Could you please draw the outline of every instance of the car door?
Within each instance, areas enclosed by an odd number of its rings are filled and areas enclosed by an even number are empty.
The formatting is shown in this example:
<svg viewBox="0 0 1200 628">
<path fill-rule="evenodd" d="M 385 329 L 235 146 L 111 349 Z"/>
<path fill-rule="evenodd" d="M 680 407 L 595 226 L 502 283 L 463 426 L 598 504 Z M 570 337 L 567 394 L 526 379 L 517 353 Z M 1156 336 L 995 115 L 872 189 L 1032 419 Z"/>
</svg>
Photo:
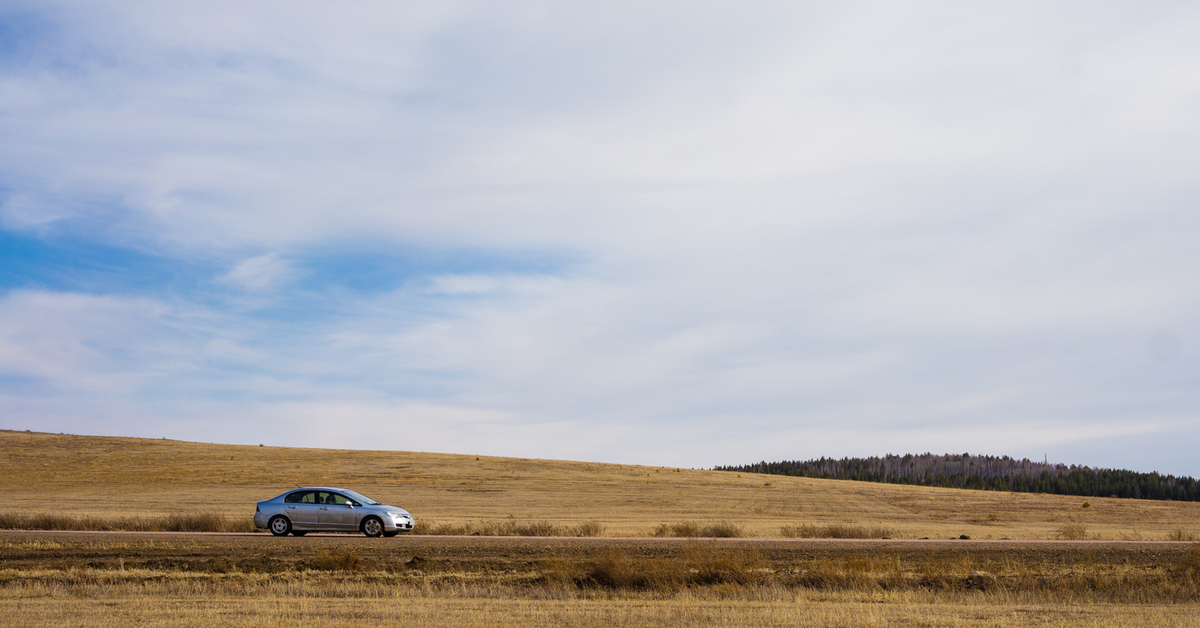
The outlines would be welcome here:
<svg viewBox="0 0 1200 628">
<path fill-rule="evenodd" d="M 318 528 L 319 505 L 317 501 L 317 491 L 301 491 L 287 495 L 285 499 L 287 515 L 292 522 L 294 528 L 305 530 L 313 530 Z"/>
<path fill-rule="evenodd" d="M 321 529 L 348 531 L 358 530 L 358 509 L 354 507 L 353 501 L 341 494 L 330 492 L 320 492 L 317 499 L 325 501 L 318 509 L 318 523 Z"/>
</svg>

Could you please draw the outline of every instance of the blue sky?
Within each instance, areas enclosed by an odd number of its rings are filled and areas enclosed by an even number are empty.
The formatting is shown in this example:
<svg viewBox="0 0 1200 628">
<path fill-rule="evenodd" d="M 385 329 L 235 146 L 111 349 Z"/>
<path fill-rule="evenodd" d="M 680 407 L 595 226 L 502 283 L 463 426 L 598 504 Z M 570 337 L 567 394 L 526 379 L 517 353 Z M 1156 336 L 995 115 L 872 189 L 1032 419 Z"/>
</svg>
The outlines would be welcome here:
<svg viewBox="0 0 1200 628">
<path fill-rule="evenodd" d="M 0 428 L 281 445 L 377 448 L 706 467 L 763 460 L 933 451 L 1025 456 L 1063 462 L 1200 475 L 1191 444 L 1200 439 L 1200 246 L 1200 10 L 1186 3 L 1012 3 L 962 7 L 940 3 L 435 3 L 66 3 L 0 2 Z"/>
</svg>

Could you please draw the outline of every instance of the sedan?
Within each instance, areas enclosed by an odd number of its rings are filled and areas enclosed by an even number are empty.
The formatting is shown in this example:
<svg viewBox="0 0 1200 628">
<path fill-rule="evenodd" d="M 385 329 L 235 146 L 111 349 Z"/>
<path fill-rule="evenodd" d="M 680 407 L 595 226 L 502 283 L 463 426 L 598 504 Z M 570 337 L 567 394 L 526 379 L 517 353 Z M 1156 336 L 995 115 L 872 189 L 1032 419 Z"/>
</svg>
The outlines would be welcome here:
<svg viewBox="0 0 1200 628">
<path fill-rule="evenodd" d="M 345 489 L 326 487 L 307 487 L 290 491 L 268 500 L 257 503 L 254 519 L 256 527 L 269 529 L 274 536 L 302 536 L 307 533 L 320 531 L 361 532 L 369 537 L 392 537 L 401 532 L 411 531 L 415 525 L 412 516 L 404 509 L 384 504 L 356 492 Z"/>
</svg>

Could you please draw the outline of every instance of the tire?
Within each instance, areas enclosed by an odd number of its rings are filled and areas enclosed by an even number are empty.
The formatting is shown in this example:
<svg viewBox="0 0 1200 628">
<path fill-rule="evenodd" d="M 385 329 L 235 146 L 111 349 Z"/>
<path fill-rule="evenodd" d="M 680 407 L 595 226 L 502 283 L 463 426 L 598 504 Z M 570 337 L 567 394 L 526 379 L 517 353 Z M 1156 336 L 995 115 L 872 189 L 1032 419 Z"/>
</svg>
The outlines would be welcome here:
<svg viewBox="0 0 1200 628">
<path fill-rule="evenodd" d="M 290 521 L 287 517 L 280 515 L 276 515 L 269 520 L 268 527 L 272 534 L 276 536 L 285 536 L 292 532 L 292 526 Z"/>
<path fill-rule="evenodd" d="M 361 531 L 368 537 L 376 538 L 382 535 L 384 531 L 383 523 L 378 517 L 370 516 L 363 520 L 360 526 Z"/>
<path fill-rule="evenodd" d="M 307 531 L 300 531 L 292 530 L 291 534 L 297 537 L 301 537 L 307 534 Z"/>
</svg>

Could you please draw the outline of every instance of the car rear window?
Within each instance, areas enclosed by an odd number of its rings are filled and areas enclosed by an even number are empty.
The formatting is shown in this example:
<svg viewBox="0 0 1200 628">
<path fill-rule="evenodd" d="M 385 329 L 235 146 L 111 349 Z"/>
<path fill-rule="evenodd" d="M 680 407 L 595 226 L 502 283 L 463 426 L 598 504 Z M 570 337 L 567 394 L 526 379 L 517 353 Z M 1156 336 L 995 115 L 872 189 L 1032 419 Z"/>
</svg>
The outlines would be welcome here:
<svg viewBox="0 0 1200 628">
<path fill-rule="evenodd" d="M 312 491 L 300 491 L 289 494 L 285 499 L 285 503 L 315 503 L 314 494 Z"/>
</svg>

